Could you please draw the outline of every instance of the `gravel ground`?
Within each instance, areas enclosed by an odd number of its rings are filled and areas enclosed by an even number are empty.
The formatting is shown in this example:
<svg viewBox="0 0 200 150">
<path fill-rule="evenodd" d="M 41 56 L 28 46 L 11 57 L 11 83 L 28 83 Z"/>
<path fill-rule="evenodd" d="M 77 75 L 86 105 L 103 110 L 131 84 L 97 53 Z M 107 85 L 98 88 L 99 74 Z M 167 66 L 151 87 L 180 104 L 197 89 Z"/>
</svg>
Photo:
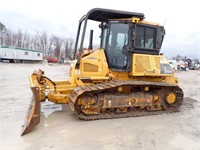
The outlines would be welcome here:
<svg viewBox="0 0 200 150">
<path fill-rule="evenodd" d="M 180 81 L 180 86 L 184 92 L 184 103 L 179 112 L 171 114 L 165 114 L 153 116 L 148 116 L 133 118 L 127 118 L 106 120 L 88 121 L 82 121 L 76 118 L 68 105 L 60 105 L 49 102 L 42 103 L 41 122 L 32 132 L 24 136 L 20 137 L 21 129 L 32 95 L 29 85 L 28 76 L 35 70 L 41 69 L 44 70 L 46 75 L 53 80 L 67 80 L 68 77 L 69 65 L 47 64 L 30 64 L 28 63 L 20 64 L 0 63 L 0 143 L 0 149 L 4 150 L 13 149 L 44 150 L 49 149 L 86 150 L 112 150 L 131 149 L 144 150 L 148 149 L 157 150 L 200 150 L 200 71 L 196 71 L 180 72 L 176 74 Z"/>
</svg>

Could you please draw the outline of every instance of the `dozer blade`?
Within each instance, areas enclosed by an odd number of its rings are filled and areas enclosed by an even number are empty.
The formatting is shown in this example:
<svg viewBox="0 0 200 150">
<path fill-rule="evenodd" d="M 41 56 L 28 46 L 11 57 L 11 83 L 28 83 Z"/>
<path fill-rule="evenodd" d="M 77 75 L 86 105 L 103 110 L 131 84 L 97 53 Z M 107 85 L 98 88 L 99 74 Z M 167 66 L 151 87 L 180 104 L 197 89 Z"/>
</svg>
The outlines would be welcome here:
<svg viewBox="0 0 200 150">
<path fill-rule="evenodd" d="M 40 107 L 39 92 L 39 88 L 37 87 L 31 87 L 31 88 L 33 95 L 29 108 L 27 112 L 26 119 L 25 117 L 24 125 L 22 127 L 22 131 L 21 136 L 32 131 L 33 128 L 38 124 L 39 124 L 40 120 Z"/>
</svg>

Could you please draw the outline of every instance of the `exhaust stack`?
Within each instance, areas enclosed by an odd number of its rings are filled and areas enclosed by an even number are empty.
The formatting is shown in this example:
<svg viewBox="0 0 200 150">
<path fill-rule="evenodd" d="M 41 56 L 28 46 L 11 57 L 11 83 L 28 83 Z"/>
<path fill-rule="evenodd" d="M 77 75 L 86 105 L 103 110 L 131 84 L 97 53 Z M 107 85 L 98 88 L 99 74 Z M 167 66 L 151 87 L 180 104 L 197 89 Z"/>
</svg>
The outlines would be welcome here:
<svg viewBox="0 0 200 150">
<path fill-rule="evenodd" d="M 93 49 L 93 30 L 90 30 L 90 36 L 88 49 L 91 50 Z"/>
</svg>

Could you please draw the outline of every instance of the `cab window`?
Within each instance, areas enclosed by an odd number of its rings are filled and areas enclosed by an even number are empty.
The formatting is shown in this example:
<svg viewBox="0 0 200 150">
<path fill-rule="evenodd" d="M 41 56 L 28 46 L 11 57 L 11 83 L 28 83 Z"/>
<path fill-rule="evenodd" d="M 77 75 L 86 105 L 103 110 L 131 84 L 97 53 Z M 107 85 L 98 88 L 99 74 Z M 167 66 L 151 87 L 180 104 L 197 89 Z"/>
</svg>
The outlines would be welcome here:
<svg viewBox="0 0 200 150">
<path fill-rule="evenodd" d="M 127 69 L 128 62 L 127 59 L 127 54 L 123 52 L 123 48 L 128 44 L 128 38 L 129 24 L 121 23 L 111 23 L 109 27 L 108 39 L 107 52 L 107 56 L 110 68 L 117 69 Z"/>
<path fill-rule="evenodd" d="M 141 26 L 138 25 L 136 28 L 136 36 L 135 43 L 134 47 L 138 48 L 149 49 L 154 49 L 155 47 L 155 30 L 154 28 Z"/>
</svg>

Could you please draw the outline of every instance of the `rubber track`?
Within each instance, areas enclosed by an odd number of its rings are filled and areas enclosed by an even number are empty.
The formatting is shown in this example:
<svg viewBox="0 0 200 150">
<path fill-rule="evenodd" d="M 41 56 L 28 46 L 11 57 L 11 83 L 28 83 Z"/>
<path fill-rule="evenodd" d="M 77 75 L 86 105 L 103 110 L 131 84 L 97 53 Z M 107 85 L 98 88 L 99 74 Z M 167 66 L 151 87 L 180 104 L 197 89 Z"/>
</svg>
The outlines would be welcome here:
<svg viewBox="0 0 200 150">
<path fill-rule="evenodd" d="M 100 92 L 105 91 L 111 88 L 115 88 L 119 86 L 131 85 L 132 86 L 141 86 L 166 87 L 170 89 L 172 88 L 173 89 L 175 88 L 177 99 L 176 107 L 172 109 L 160 110 L 156 111 L 138 110 L 128 111 L 125 113 L 120 113 L 122 114 L 111 112 L 113 113 L 103 113 L 95 115 L 90 115 L 80 114 L 75 111 L 75 113 L 77 116 L 79 118 L 83 120 L 90 120 L 109 119 L 119 118 L 136 117 L 152 115 L 156 115 L 160 114 L 167 113 L 177 112 L 181 106 L 182 105 L 183 97 L 183 93 L 181 89 L 177 86 L 170 84 L 159 82 L 138 81 L 126 80 L 128 81 L 114 80 L 111 81 L 110 81 L 98 84 L 87 86 L 89 85 L 85 86 L 78 87 L 75 89 L 74 90 L 70 96 L 71 101 L 75 103 L 76 103 L 76 101 L 82 94 L 87 93 Z"/>
</svg>

